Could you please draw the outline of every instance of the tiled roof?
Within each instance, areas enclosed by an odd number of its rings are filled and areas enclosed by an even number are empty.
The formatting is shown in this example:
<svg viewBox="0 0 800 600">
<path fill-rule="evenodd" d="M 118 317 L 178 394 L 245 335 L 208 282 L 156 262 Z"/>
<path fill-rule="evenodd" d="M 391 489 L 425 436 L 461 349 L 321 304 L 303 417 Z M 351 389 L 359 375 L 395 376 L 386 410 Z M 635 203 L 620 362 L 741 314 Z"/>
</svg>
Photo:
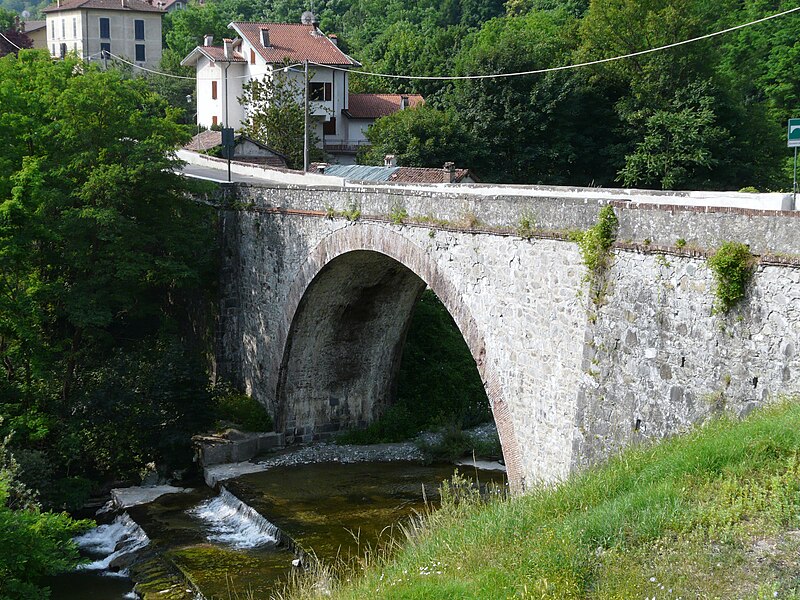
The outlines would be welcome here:
<svg viewBox="0 0 800 600">
<path fill-rule="evenodd" d="M 207 130 L 195 135 L 190 142 L 185 145 L 184 148 L 194 151 L 203 151 L 211 149 L 221 145 L 222 141 L 222 135 L 221 131 L 213 130 Z"/>
<path fill-rule="evenodd" d="M 338 66 L 361 66 L 358 62 L 346 55 L 325 35 L 312 25 L 277 23 L 256 23 L 234 22 L 229 25 L 234 29 L 255 48 L 267 63 L 281 63 L 285 61 L 297 62 L 306 60 L 315 63 Z M 261 38 L 261 29 L 268 29 L 270 46 L 264 48 Z"/>
<path fill-rule="evenodd" d="M 411 183 L 445 183 L 445 174 L 444 169 L 408 167 L 389 167 L 358 165 L 329 165 L 324 168 L 324 174 L 341 177 L 348 180 L 382 182 Z M 454 182 L 458 183 L 470 174 L 468 169 L 456 169 Z"/>
<path fill-rule="evenodd" d="M 389 177 L 388 181 L 392 182 L 409 183 L 441 183 L 444 181 L 445 173 L 442 169 L 407 167 L 398 167 L 396 171 Z M 469 170 L 465 169 L 455 169 L 454 184 L 462 181 L 465 177 L 469 175 Z"/>
<path fill-rule="evenodd" d="M 224 47 L 210 46 L 201 46 L 197 48 L 212 60 L 217 61 L 223 61 L 227 62 L 228 60 L 225 56 Z M 245 58 L 241 53 L 234 51 L 230 62 L 246 62 Z"/>
<path fill-rule="evenodd" d="M 142 0 L 63 0 L 58 4 L 54 4 L 47 7 L 42 12 L 48 13 L 69 10 L 84 9 L 119 10 L 137 12 L 150 12 L 163 13 L 164 11 L 160 8 Z"/>
<path fill-rule="evenodd" d="M 234 159 L 241 162 L 247 162 L 260 164 L 280 168 L 286 168 L 286 157 L 268 146 L 246 136 L 241 135 L 237 135 L 235 139 L 237 145 L 240 141 L 247 140 L 268 151 L 271 154 L 267 156 L 235 156 Z M 184 146 L 185 149 L 197 152 L 205 152 L 222 145 L 222 135 L 221 131 L 213 130 L 207 130 L 194 136 L 191 141 Z"/>
<path fill-rule="evenodd" d="M 374 119 L 392 114 L 400 110 L 401 99 L 404 95 L 399 94 L 349 94 L 347 113 L 353 118 L 357 118 Z M 405 95 L 408 100 L 408 107 L 415 107 L 424 103 L 424 98 L 420 95 L 415 95 Z"/>
<path fill-rule="evenodd" d="M 29 20 L 24 22 L 24 27 L 25 33 L 33 32 L 46 27 L 46 20 Z"/>
</svg>

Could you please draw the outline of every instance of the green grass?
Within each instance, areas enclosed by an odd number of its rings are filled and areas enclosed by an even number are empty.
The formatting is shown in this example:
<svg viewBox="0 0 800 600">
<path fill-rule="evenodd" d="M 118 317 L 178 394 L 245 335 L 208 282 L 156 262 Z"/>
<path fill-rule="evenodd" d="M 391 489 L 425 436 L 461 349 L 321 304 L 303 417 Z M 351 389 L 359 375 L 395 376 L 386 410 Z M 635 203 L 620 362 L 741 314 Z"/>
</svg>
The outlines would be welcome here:
<svg viewBox="0 0 800 600">
<path fill-rule="evenodd" d="M 630 449 L 599 468 L 576 475 L 557 487 L 538 487 L 522 497 L 483 499 L 457 480 L 440 509 L 427 515 L 419 525 L 409 527 L 408 540 L 389 554 L 376 552 L 359 567 L 342 568 L 341 576 L 320 587 L 307 580 L 294 586 L 293 597 L 315 597 L 329 591 L 336 598 L 448 599 L 453 598 L 590 598 L 595 599 L 656 598 L 800 598 L 800 469 L 800 403 L 786 402 L 756 413 L 742 422 L 719 418 L 689 434 L 653 446 Z"/>
</svg>

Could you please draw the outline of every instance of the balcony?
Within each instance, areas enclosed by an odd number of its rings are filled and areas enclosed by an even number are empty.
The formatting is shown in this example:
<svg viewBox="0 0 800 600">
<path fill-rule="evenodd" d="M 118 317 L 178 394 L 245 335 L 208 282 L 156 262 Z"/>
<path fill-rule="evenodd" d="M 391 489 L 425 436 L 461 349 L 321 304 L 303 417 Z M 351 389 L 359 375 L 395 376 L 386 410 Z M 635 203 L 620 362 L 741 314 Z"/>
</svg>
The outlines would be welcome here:
<svg viewBox="0 0 800 600">
<path fill-rule="evenodd" d="M 369 142 L 365 140 L 359 141 L 339 141 L 333 140 L 328 143 L 327 139 L 324 143 L 324 150 L 329 153 L 334 154 L 356 154 L 362 148 L 370 146 Z"/>
</svg>

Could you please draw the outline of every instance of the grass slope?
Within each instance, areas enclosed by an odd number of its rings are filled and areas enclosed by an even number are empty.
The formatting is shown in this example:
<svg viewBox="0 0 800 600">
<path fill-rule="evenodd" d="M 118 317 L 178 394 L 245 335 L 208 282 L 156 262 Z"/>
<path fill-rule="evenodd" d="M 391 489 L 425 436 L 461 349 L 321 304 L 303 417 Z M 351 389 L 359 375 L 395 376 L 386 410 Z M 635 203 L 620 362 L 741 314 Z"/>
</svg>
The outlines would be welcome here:
<svg viewBox="0 0 800 600">
<path fill-rule="evenodd" d="M 428 515 L 409 535 L 409 539 L 387 559 L 368 557 L 353 571 L 341 573 L 338 579 L 319 578 L 296 582 L 292 594 L 297 597 L 426 599 L 479 598 L 800 598 L 800 403 L 788 402 L 757 412 L 742 422 L 719 418 L 690 433 L 647 448 L 631 448 L 602 467 L 574 476 L 560 486 L 538 488 L 521 497 L 485 500 L 457 478 L 446 491 L 442 509 Z"/>
</svg>

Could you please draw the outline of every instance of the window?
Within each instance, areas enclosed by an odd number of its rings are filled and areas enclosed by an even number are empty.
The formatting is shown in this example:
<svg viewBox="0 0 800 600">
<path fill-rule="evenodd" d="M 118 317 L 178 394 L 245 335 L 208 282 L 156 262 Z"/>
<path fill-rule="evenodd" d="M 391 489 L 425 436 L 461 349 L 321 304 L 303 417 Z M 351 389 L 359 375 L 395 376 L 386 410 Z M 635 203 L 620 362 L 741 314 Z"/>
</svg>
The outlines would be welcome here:
<svg viewBox="0 0 800 600">
<path fill-rule="evenodd" d="M 145 24 L 144 20 L 135 20 L 134 22 L 135 36 L 135 40 L 145 40 Z"/>
<path fill-rule="evenodd" d="M 250 63 L 251 65 L 255 65 L 256 63 L 256 55 L 254 50 L 252 48 L 250 51 Z"/>
<path fill-rule="evenodd" d="M 212 116 L 212 127 L 217 126 L 218 124 L 218 117 L 216 116 Z M 215 82 L 214 82 L 212 83 L 217 83 Z"/>
<path fill-rule="evenodd" d="M 336 135 L 336 118 L 331 116 L 330 120 L 323 123 L 323 135 Z"/>
<path fill-rule="evenodd" d="M 66 43 L 61 43 L 60 46 L 60 56 L 62 59 L 66 57 L 67 51 L 67 47 Z"/>
<path fill-rule="evenodd" d="M 101 54 L 101 58 L 106 59 L 110 58 L 111 48 L 111 47 L 110 43 L 101 43 L 100 46 Z"/>
<path fill-rule="evenodd" d="M 77 19 L 75 18 L 74 17 L 72 21 L 73 29 L 73 38 L 76 38 L 77 36 Z"/>
<path fill-rule="evenodd" d="M 212 99 L 217 99 L 217 81 L 212 81 L 211 84 L 212 84 L 211 89 L 211 95 Z"/>
<path fill-rule="evenodd" d="M 100 39 L 101 38 L 107 39 L 110 38 L 110 18 L 99 18 Z"/>
<path fill-rule="evenodd" d="M 66 37 L 65 34 L 65 20 L 67 19 L 62 18 L 61 23 L 61 35 L 62 39 Z"/>
<path fill-rule="evenodd" d="M 138 62 L 145 62 L 145 44 L 135 44 L 135 60 Z"/>
<path fill-rule="evenodd" d="M 314 101 L 330 101 L 332 98 L 332 83 L 311 82 L 309 85 L 309 100 Z"/>
</svg>

